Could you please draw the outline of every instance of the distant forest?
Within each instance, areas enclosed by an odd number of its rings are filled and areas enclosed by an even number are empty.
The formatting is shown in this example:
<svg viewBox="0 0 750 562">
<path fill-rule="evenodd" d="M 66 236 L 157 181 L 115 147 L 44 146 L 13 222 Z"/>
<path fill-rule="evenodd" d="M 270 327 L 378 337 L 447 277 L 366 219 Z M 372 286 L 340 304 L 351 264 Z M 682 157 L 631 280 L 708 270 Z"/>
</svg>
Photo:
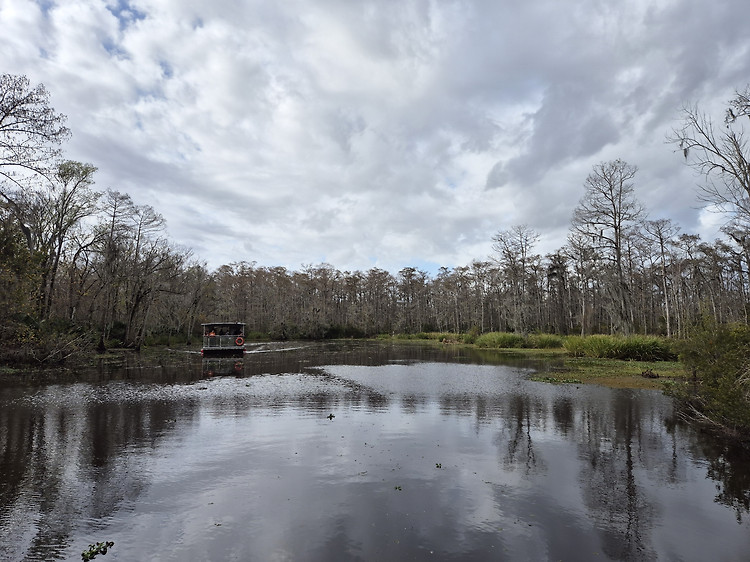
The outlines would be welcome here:
<svg viewBox="0 0 750 562">
<path fill-rule="evenodd" d="M 682 337 L 699 318 L 747 323 L 750 256 L 750 172 L 740 119 L 749 117 L 747 91 L 733 98 L 719 127 L 696 108 L 684 109 L 684 126 L 670 137 L 688 164 L 706 174 L 706 187 L 699 195 L 726 213 L 725 239 L 707 242 L 666 219 L 652 220 L 634 195 L 638 168 L 621 160 L 599 163 L 582 182 L 585 192 L 574 212 L 567 242 L 550 255 L 536 253 L 537 232 L 522 224 L 494 234 L 492 255 L 460 267 L 442 268 L 434 275 L 409 266 L 394 274 L 377 268 L 366 271 L 341 271 L 328 264 L 307 265 L 296 271 L 239 261 L 212 270 L 166 238 L 164 218 L 151 206 L 138 204 L 123 192 L 95 190 L 96 165 L 65 160 L 61 149 L 70 134 L 63 115 L 54 112 L 44 85 L 32 86 L 26 76 L 0 75 L 0 309 L 0 347 L 12 348 L 50 339 L 52 334 L 68 334 L 57 346 L 70 345 L 75 334 L 90 342 L 138 347 L 152 342 L 189 343 L 199 337 L 201 321 L 246 321 L 248 331 L 280 339 L 375 336 L 384 333 L 513 331 L 566 334 L 635 333 Z"/>
</svg>

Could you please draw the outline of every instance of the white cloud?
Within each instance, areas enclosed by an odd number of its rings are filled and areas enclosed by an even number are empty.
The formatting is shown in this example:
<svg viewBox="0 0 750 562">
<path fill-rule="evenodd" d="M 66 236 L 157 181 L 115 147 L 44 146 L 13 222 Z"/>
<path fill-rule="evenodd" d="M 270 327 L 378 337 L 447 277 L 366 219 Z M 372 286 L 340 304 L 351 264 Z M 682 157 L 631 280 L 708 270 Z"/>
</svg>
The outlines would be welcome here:
<svg viewBox="0 0 750 562">
<path fill-rule="evenodd" d="M 462 265 L 487 256 L 494 232 L 524 223 L 541 232 L 540 252 L 562 246 L 572 210 L 583 193 L 583 181 L 595 163 L 619 157 L 639 167 L 636 189 L 655 215 L 674 217 L 686 232 L 706 232 L 706 215 L 698 209 L 693 177 L 664 141 L 683 102 L 698 102 L 716 111 L 750 75 L 749 43 L 738 2 L 724 2 L 707 11 L 698 0 L 604 4 L 591 0 L 568 2 L 455 1 L 351 2 L 345 0 L 269 2 L 159 0 L 34 2 L 27 0 L 5 0 L 0 8 L 0 52 L 7 63 L 2 72 L 20 73 L 49 87 L 55 107 L 67 114 L 74 134 L 67 156 L 99 166 L 98 185 L 129 192 L 137 203 L 151 205 L 166 217 L 172 238 L 214 266 L 241 260 L 294 268 L 324 260 L 341 269 L 399 268 L 417 264 Z"/>
</svg>

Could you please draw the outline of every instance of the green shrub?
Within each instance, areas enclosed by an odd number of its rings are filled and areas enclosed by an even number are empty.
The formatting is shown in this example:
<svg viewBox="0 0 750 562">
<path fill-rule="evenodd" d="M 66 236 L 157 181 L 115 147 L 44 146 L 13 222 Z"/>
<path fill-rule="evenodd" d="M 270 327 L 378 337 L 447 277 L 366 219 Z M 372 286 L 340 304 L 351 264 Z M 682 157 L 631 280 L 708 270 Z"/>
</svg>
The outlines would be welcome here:
<svg viewBox="0 0 750 562">
<path fill-rule="evenodd" d="M 672 389 L 672 395 L 680 400 L 683 413 L 687 412 L 696 418 L 722 428 L 736 435 L 743 435 L 747 440 L 747 433 L 750 428 L 750 326 L 742 324 L 722 325 L 714 325 L 708 323 L 695 329 L 688 340 L 681 343 L 679 356 L 687 371 L 693 373 L 693 382 Z"/>
<path fill-rule="evenodd" d="M 463 343 L 470 344 L 474 344 L 480 335 L 480 331 L 477 326 L 473 326 L 467 333 L 463 335 Z"/>
</svg>

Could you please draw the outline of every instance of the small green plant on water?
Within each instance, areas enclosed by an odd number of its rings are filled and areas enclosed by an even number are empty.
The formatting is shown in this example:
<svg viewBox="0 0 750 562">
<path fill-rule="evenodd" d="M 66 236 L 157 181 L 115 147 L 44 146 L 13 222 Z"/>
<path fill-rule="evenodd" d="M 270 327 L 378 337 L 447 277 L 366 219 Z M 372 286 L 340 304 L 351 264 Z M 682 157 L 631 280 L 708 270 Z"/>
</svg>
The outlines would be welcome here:
<svg viewBox="0 0 750 562">
<path fill-rule="evenodd" d="M 82 552 L 82 558 L 83 562 L 87 562 L 93 559 L 99 554 L 106 555 L 108 549 L 114 546 L 114 541 L 107 541 L 105 542 L 100 542 L 93 544 L 89 545 L 88 549 Z"/>
</svg>

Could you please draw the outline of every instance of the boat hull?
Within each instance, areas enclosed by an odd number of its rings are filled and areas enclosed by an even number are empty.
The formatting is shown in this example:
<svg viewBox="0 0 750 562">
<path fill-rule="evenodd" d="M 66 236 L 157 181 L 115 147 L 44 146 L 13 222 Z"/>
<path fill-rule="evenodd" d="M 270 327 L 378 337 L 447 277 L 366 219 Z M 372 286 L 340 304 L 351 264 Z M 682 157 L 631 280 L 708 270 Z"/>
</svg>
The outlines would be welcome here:
<svg viewBox="0 0 750 562">
<path fill-rule="evenodd" d="M 230 348 L 203 348 L 200 353 L 205 357 L 240 357 L 244 355 L 245 351 L 244 345 L 240 347 Z"/>
</svg>

